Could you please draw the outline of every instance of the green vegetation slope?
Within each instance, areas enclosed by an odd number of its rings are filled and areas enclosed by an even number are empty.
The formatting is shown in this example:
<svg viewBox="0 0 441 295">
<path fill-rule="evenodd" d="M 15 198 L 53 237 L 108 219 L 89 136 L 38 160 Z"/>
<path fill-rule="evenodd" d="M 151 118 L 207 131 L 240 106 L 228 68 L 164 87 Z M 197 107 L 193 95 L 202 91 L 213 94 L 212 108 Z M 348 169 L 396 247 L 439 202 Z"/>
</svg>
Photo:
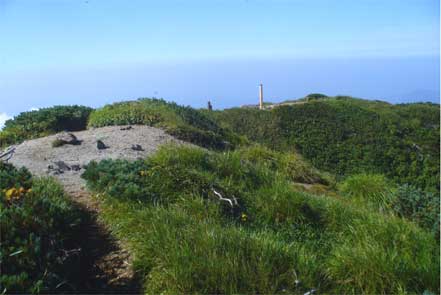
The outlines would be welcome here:
<svg viewBox="0 0 441 295">
<path fill-rule="evenodd" d="M 321 293 L 344 294 L 375 294 L 439 292 L 439 246 L 431 233 L 396 215 L 388 202 L 379 202 L 377 197 L 390 189 L 377 178 L 356 180 L 347 183 L 342 187 L 346 197 L 336 195 L 329 191 L 320 195 L 298 191 L 294 183 L 298 180 L 286 167 L 295 167 L 272 151 L 258 147 L 244 148 L 228 152 L 211 152 L 197 148 L 168 146 L 152 157 L 134 162 L 107 160 L 89 165 L 83 176 L 91 189 L 98 193 L 103 204 L 103 218 L 117 236 L 128 244 L 135 255 L 134 267 L 143 280 L 146 293 L 259 294 L 287 293 L 292 294 L 303 294 L 314 289 Z M 326 182 L 320 175 L 310 171 L 315 184 Z M 358 198 L 351 197 L 353 192 Z"/>
<path fill-rule="evenodd" d="M 403 184 L 408 183 L 428 191 L 439 192 L 439 134 L 440 128 L 439 105 L 427 103 L 392 105 L 384 102 L 363 100 L 346 97 L 337 97 L 314 100 L 304 103 L 277 107 L 271 110 L 260 111 L 256 109 L 237 108 L 207 113 L 221 125 L 264 145 L 279 151 L 298 151 L 316 167 L 340 176 L 346 176 L 358 173 L 382 173 L 394 181 Z"/>
</svg>

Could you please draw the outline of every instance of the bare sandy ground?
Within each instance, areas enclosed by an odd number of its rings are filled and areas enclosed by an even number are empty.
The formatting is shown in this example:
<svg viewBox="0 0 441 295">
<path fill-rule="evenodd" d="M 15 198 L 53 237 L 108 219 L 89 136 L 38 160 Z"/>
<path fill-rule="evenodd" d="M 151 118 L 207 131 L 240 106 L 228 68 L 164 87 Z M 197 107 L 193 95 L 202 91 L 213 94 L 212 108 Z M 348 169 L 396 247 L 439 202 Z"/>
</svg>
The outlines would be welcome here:
<svg viewBox="0 0 441 295">
<path fill-rule="evenodd" d="M 52 147 L 52 142 L 56 139 L 56 135 L 26 141 L 16 146 L 15 151 L 12 157 L 8 162 L 17 167 L 27 167 L 32 174 L 40 176 L 53 176 L 59 180 L 68 193 L 75 195 L 84 191 L 85 187 L 85 181 L 80 177 L 84 170 L 84 166 L 93 160 L 98 161 L 105 159 L 123 159 L 134 160 L 139 158 L 143 158 L 155 152 L 159 146 L 168 143 L 173 143 L 181 144 L 182 142 L 167 134 L 162 130 L 157 128 L 146 126 L 137 126 L 111 126 L 93 129 L 77 132 L 72 132 L 81 143 L 77 145 L 72 145 L 68 144 L 58 147 Z M 61 173 L 57 172 L 58 168 L 57 162 L 62 161 L 72 170 L 66 169 Z M 97 140 L 101 140 L 107 147 L 107 149 L 97 149 Z M 131 145 L 140 145 L 143 150 L 133 150 Z"/>
</svg>

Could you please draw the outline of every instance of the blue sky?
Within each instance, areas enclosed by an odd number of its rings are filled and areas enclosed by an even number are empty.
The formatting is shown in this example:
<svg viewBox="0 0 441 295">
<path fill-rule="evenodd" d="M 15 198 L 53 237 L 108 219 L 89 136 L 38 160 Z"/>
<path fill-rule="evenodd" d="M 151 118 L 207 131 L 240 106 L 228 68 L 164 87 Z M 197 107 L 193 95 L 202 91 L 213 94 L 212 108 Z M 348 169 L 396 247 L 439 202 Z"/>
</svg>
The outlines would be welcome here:
<svg viewBox="0 0 441 295">
<path fill-rule="evenodd" d="M 211 99 L 216 107 L 221 108 L 256 102 L 258 83 L 264 83 L 266 98 L 277 101 L 299 97 L 312 92 L 323 92 L 330 95 L 343 94 L 395 102 L 426 100 L 438 101 L 440 85 L 439 62 L 440 57 L 439 4 L 438 0 L 245 0 L 202 1 L 70 0 L 0 0 L 0 109 L 0 113 L 11 116 L 31 108 L 62 104 L 83 104 L 93 106 L 120 100 L 155 96 L 198 107 L 205 105 L 207 99 Z"/>
</svg>

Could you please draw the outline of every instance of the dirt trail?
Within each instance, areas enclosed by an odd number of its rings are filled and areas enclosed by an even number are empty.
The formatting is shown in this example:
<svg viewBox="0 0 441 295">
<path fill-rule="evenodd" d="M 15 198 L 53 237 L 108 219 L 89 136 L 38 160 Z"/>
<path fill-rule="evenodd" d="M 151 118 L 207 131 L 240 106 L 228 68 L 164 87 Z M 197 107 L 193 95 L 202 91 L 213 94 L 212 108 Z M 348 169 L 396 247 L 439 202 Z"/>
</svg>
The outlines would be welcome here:
<svg viewBox="0 0 441 295">
<path fill-rule="evenodd" d="M 81 293 L 116 293 L 120 294 L 141 293 L 140 285 L 132 269 L 132 258 L 124 245 L 114 239 L 105 225 L 101 223 L 97 217 L 100 210 L 99 205 L 90 195 L 85 186 L 85 181 L 80 177 L 84 170 L 84 166 L 93 160 L 112 159 L 125 159 L 132 160 L 143 158 L 157 150 L 160 145 L 173 142 L 179 144 L 184 143 L 166 134 L 163 130 L 146 126 L 112 126 L 77 132 L 72 132 L 81 143 L 76 145 L 65 145 L 58 147 L 52 147 L 52 142 L 56 139 L 57 135 L 26 141 L 16 146 L 13 155 L 8 161 L 17 167 L 27 167 L 32 174 L 40 176 L 52 176 L 59 180 L 65 190 L 86 214 L 83 231 L 84 235 L 81 266 L 84 271 L 84 289 Z M 97 149 L 97 140 L 101 140 L 106 145 L 105 149 Z"/>
<path fill-rule="evenodd" d="M 132 264 L 132 258 L 126 247 L 112 236 L 108 229 L 98 218 L 99 209 L 99 205 L 87 192 L 82 194 L 71 195 L 83 211 L 87 217 L 83 222 L 82 232 L 84 239 L 80 242 L 82 246 L 81 261 L 81 268 L 85 272 L 82 274 L 83 282 L 80 287 L 82 293 L 111 294 L 141 294 L 141 283 L 133 271 Z"/>
</svg>

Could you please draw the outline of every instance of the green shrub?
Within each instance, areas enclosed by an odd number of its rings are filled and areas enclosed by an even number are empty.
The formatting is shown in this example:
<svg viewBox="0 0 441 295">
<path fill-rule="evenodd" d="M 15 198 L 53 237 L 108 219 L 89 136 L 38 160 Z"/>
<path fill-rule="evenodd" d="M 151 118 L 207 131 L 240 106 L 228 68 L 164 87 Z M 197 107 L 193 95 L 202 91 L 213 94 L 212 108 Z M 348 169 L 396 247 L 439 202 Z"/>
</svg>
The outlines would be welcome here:
<svg viewBox="0 0 441 295">
<path fill-rule="evenodd" d="M 24 169 L 17 170 L 12 165 L 0 163 L 0 220 L 1 228 L 0 259 L 1 263 L 0 286 L 1 292 L 12 293 L 38 293 L 74 291 L 73 287 L 72 274 L 76 272 L 75 267 L 76 263 L 75 258 L 63 254 L 63 250 L 69 251 L 77 244 L 71 240 L 73 233 L 80 220 L 80 214 L 65 196 L 61 186 L 49 179 L 32 179 L 29 173 Z"/>
<path fill-rule="evenodd" d="M 313 93 L 311 94 L 310 94 L 305 97 L 307 101 L 313 100 L 317 100 L 327 98 L 329 97 L 325 95 L 320 93 Z"/>
<path fill-rule="evenodd" d="M 75 106 L 56 106 L 49 108 L 43 108 L 38 110 L 20 113 L 20 114 L 12 119 L 5 122 L 5 127 L 0 133 L 0 146 L 5 146 L 20 142 L 24 140 L 44 136 L 62 131 L 77 131 L 86 129 L 88 117 L 92 110 L 92 109 L 88 107 L 73 105 Z"/>
<path fill-rule="evenodd" d="M 89 165 L 84 175 L 89 186 L 102 195 L 103 218 L 117 236 L 128 243 L 136 258 L 134 262 L 135 269 L 144 279 L 144 289 L 152 293 L 304 293 L 316 288 L 322 293 L 420 293 L 426 290 L 439 292 L 439 248 L 430 233 L 399 217 L 382 214 L 368 206 L 361 206 L 349 197 L 343 199 L 324 195 L 318 196 L 294 191 L 292 177 L 284 168 L 285 163 L 279 154 L 257 147 L 245 148 L 223 153 L 211 152 L 197 148 L 166 146 L 144 161 L 127 162 L 107 160 Z M 213 188 L 221 193 L 224 198 L 237 199 L 238 204 L 232 207 L 213 194 Z M 362 272 L 365 264 L 367 273 Z"/>
<path fill-rule="evenodd" d="M 439 214 L 440 202 L 439 195 L 429 192 L 425 192 L 420 189 L 407 185 L 401 185 L 394 193 L 393 209 L 399 216 L 404 217 L 416 222 L 420 226 L 429 230 L 433 233 L 437 240 L 439 240 L 440 230 L 440 212 Z"/>
<path fill-rule="evenodd" d="M 161 99 L 150 99 L 144 98 L 137 101 L 132 101 L 112 104 L 96 110 L 91 114 L 89 122 L 89 127 L 99 127 L 111 125 L 119 125 L 136 124 L 152 126 L 163 128 L 166 132 L 178 138 L 207 148 L 216 149 L 222 149 L 233 148 L 244 140 L 232 132 L 217 125 L 216 123 L 203 113 L 190 107 L 180 106 L 174 103 L 169 103 Z"/>
<path fill-rule="evenodd" d="M 0 161 L 0 190 L 4 190 L 12 188 L 18 188 L 22 187 L 25 189 L 29 189 L 32 184 L 32 176 L 28 170 L 24 168 L 17 169 L 13 165 Z"/>
<path fill-rule="evenodd" d="M 164 120 L 163 117 L 165 115 L 155 111 L 159 108 L 150 108 L 146 106 L 140 101 L 135 101 L 131 102 L 124 102 L 112 104 L 96 110 L 91 114 L 89 122 L 89 127 L 101 127 L 111 125 L 119 125 L 140 124 L 152 126 Z"/>
<path fill-rule="evenodd" d="M 24 131 L 17 128 L 10 128 L 7 130 L 0 130 L 0 148 L 2 148 L 9 145 L 20 142 L 22 140 L 27 136 Z"/>
</svg>

